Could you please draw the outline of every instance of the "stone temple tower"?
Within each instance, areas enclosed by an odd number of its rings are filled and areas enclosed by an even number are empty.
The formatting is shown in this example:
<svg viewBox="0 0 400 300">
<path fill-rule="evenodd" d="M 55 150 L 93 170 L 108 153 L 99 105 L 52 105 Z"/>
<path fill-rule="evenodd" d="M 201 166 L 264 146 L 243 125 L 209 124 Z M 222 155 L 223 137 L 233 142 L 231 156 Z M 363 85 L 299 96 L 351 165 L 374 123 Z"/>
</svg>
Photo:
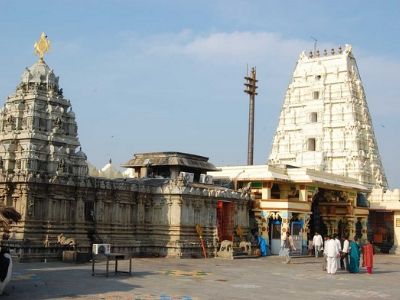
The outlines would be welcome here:
<svg viewBox="0 0 400 300">
<path fill-rule="evenodd" d="M 80 146 L 77 134 L 77 127 L 74 113 L 71 108 L 69 100 L 65 99 L 58 84 L 58 79 L 44 61 L 40 60 L 24 71 L 21 82 L 18 86 L 15 93 L 8 97 L 5 104 L 0 110 L 0 153 L 3 172 L 9 173 L 34 174 L 59 175 L 61 174 L 87 176 L 86 157 L 83 152 L 75 150 Z"/>
<path fill-rule="evenodd" d="M 62 89 L 59 87 L 58 78 L 45 62 L 42 55 L 39 60 L 23 72 L 21 80 L 14 93 L 8 97 L 4 105 L 0 110 L 0 170 L 3 175 L 30 177 L 35 176 L 45 176 L 49 179 L 53 176 L 71 176 L 85 177 L 89 173 L 86 161 L 86 155 L 78 149 L 80 145 L 77 134 L 77 126 L 74 113 L 71 107 L 70 101 L 64 98 Z"/>
<path fill-rule="evenodd" d="M 369 187 L 378 187 L 387 188 L 387 182 L 378 149 L 361 79 L 353 53 L 351 45 L 346 45 L 344 49 L 332 49 L 329 54 L 326 50 L 322 53 L 317 52 L 308 54 L 301 53 L 285 96 L 269 159 L 269 164 L 285 164 L 306 167 L 354 178 Z"/>
</svg>

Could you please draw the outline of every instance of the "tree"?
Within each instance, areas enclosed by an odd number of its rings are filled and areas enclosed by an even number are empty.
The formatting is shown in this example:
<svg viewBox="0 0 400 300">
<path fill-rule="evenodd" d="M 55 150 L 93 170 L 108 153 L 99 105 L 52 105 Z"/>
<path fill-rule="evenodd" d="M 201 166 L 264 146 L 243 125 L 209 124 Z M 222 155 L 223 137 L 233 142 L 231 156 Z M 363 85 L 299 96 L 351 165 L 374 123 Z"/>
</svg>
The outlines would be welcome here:
<svg viewBox="0 0 400 300">
<path fill-rule="evenodd" d="M 10 228 L 13 222 L 17 223 L 21 219 L 21 215 L 20 213 L 16 211 L 14 207 L 10 207 L 0 206 L 0 229 L 6 234 L 10 232 Z"/>
</svg>

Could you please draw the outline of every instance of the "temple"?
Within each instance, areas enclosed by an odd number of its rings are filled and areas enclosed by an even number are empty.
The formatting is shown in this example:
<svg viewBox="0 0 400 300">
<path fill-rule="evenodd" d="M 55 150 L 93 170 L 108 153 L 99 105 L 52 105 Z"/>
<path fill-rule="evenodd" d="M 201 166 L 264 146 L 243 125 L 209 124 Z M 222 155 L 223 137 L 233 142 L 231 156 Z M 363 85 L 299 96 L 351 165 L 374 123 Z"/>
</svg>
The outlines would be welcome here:
<svg viewBox="0 0 400 300">
<path fill-rule="evenodd" d="M 264 237 L 272 254 L 278 254 L 282 236 L 290 230 L 295 240 L 298 255 L 306 254 L 308 241 L 314 233 L 359 236 L 361 240 L 372 239 L 382 252 L 400 253 L 400 189 L 389 190 L 381 160 L 359 72 L 350 44 L 335 50 L 300 55 L 287 91 L 267 164 L 216 168 L 205 156 L 179 152 L 159 152 L 137 153 L 122 166 L 127 170 L 121 173 L 111 161 L 99 170 L 89 163 L 78 137 L 78 128 L 71 102 L 65 97 L 58 78 L 43 59 L 51 44 L 43 33 L 34 48 L 40 60 L 24 70 L 18 87 L 6 100 L 0 111 L 0 204 L 14 207 L 22 216 L 22 220 L 3 236 L 1 244 L 10 247 L 21 261 L 52 259 L 60 259 L 63 251 L 71 249 L 77 253 L 90 254 L 93 244 L 106 243 L 115 251 L 147 256 L 204 257 L 217 256 L 233 258 L 237 254 L 253 255 L 250 231 Z"/>
<path fill-rule="evenodd" d="M 346 45 L 344 49 L 332 49 L 329 54 L 325 49 L 324 54 L 318 52 L 307 55 L 303 52 L 298 59 L 291 82 L 287 90 L 282 108 L 269 159 L 269 164 L 285 164 L 310 168 L 357 179 L 360 183 L 370 187 L 388 187 L 377 145 L 361 79 L 353 53 L 351 45 Z"/>
<path fill-rule="evenodd" d="M 237 189 L 249 189 L 252 195 L 252 214 L 250 218 L 250 228 L 263 236 L 270 247 L 272 254 L 278 254 L 281 239 L 287 231 L 291 232 L 297 244 L 298 254 L 305 254 L 307 243 L 317 231 L 323 235 L 330 234 L 357 236 L 364 242 L 367 238 L 373 240 L 382 252 L 399 252 L 400 232 L 396 227 L 400 227 L 400 194 L 398 189 L 388 191 L 388 185 L 380 157 L 361 79 L 350 44 L 343 48 L 311 52 L 307 55 L 303 51 L 299 57 L 291 81 L 287 89 L 267 165 L 222 167 L 222 172 L 211 172 L 217 182 L 230 183 Z"/>
<path fill-rule="evenodd" d="M 0 112 L 0 201 L 2 205 L 15 207 L 23 219 L 7 233 L 10 239 L 1 241 L 13 250 L 21 261 L 52 259 L 61 259 L 62 250 L 67 249 L 90 255 L 93 243 L 111 243 L 112 250 L 139 255 L 175 256 L 179 257 L 214 256 L 218 247 L 219 237 L 232 236 L 235 227 L 239 226 L 246 232 L 248 228 L 247 204 L 250 199 L 249 195 L 214 185 L 205 174 L 208 170 L 216 170 L 215 166 L 209 162 L 207 157 L 183 153 L 172 152 L 162 153 L 163 160 L 156 160 L 160 153 L 138 154 L 143 163 L 139 169 L 140 175 L 135 178 L 126 178 L 112 167 L 111 162 L 99 171 L 89 167 L 86 154 L 82 151 L 78 136 L 78 129 L 70 101 L 65 97 L 58 78 L 43 58 L 51 44 L 44 33 L 34 47 L 40 59 L 24 71 L 15 92 L 7 98 Z M 223 212 L 219 207 L 227 203 L 237 214 Z M 199 232 L 200 228 L 204 249 L 200 245 Z M 126 166 L 135 168 L 139 164 L 135 162 Z"/>
</svg>

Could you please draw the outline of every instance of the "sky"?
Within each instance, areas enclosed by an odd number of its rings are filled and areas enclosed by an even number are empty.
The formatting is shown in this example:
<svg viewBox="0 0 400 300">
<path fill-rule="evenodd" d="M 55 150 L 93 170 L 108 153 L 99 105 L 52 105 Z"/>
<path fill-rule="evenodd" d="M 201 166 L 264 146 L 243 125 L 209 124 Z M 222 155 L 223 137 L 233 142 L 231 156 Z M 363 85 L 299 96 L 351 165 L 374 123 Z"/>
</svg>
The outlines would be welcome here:
<svg viewBox="0 0 400 300">
<path fill-rule="evenodd" d="M 46 32 L 53 45 L 45 60 L 59 78 L 66 98 L 70 99 L 76 118 L 80 143 L 90 162 L 99 168 L 105 165 L 110 158 L 116 166 L 126 163 L 135 153 L 158 151 L 179 151 L 206 156 L 217 166 L 246 164 L 247 156 L 248 96 L 242 91 L 247 66 L 256 66 L 259 88 L 256 100 L 254 164 L 264 164 L 268 159 L 284 96 L 299 54 L 313 48 L 313 37 L 317 39 L 317 48 L 336 48 L 347 43 L 352 45 L 363 82 L 381 156 L 390 188 L 400 188 L 400 160 L 398 156 L 400 124 L 399 84 L 400 56 L 400 1 L 251 1 L 219 0 L 187 1 L 183 0 L 99 1 L 88 0 L 82 1 L 22 1 L 0 0 L 0 98 L 1 104 L 15 90 L 24 69 L 36 61 L 32 47 L 42 32 Z"/>
</svg>

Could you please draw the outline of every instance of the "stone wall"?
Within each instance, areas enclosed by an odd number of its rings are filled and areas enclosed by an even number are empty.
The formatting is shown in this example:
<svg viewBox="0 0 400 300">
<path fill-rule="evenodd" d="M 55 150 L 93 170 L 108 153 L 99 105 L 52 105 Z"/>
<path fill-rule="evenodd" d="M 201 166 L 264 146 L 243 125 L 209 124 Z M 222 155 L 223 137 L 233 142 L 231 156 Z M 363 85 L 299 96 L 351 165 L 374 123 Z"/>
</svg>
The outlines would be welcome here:
<svg viewBox="0 0 400 300">
<path fill-rule="evenodd" d="M 209 256 L 213 256 L 218 245 L 216 209 L 217 201 L 221 199 L 236 202 L 235 225 L 240 225 L 244 230 L 248 230 L 248 212 L 247 208 L 248 196 L 214 186 L 188 183 L 180 179 L 118 179 L 114 180 L 92 177 L 77 179 L 59 176 L 52 178 L 39 177 L 9 176 L 0 175 L 0 197 L 4 203 L 12 204 L 22 215 L 22 221 L 13 228 L 9 241 L 17 250 L 23 261 L 59 257 L 63 248 L 59 235 L 63 234 L 64 239 L 72 238 L 76 243 L 78 251 L 89 252 L 93 243 L 111 243 L 113 252 L 128 252 L 138 255 L 190 257 L 202 255 L 199 237 L 195 229 L 195 224 L 200 224 L 204 231 L 203 235 Z"/>
</svg>

